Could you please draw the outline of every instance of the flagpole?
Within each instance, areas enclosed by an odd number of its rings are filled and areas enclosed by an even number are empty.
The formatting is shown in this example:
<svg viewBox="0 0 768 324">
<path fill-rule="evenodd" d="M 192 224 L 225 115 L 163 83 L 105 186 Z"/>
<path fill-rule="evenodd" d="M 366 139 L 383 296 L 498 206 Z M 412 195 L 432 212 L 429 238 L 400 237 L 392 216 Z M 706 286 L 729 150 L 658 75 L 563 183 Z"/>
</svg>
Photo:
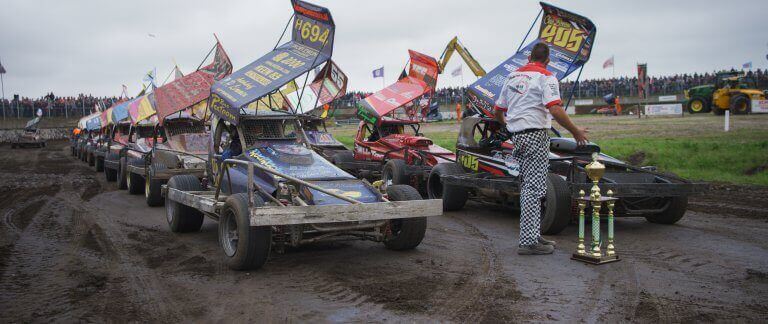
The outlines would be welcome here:
<svg viewBox="0 0 768 324">
<path fill-rule="evenodd" d="M 3 77 L 4 73 L 0 73 L 0 86 L 2 89 L 2 100 L 1 98 L 2 104 L 3 120 L 7 119 L 6 118 L 6 113 L 5 106 L 4 101 L 5 103 L 4 88 L 4 82 Z"/>
</svg>

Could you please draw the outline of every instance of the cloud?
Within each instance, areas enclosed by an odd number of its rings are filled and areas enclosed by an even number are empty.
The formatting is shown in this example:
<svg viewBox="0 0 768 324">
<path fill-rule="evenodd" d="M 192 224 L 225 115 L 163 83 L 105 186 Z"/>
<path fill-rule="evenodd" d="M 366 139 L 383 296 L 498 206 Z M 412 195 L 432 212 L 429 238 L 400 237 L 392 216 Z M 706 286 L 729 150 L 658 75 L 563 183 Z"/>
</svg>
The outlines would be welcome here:
<svg viewBox="0 0 768 324">
<path fill-rule="evenodd" d="M 29 0 L 4 2 L 0 18 L 0 60 L 9 72 L 5 76 L 6 92 L 36 97 L 50 91 L 60 95 L 75 95 L 82 92 L 98 95 L 118 95 L 122 84 L 129 85 L 129 93 L 138 93 L 143 74 L 155 67 L 162 79 L 172 70 L 174 58 L 185 72 L 194 70 L 213 44 L 212 33 L 217 33 L 237 68 L 244 66 L 273 48 L 291 13 L 288 0 L 233 1 L 157 1 L 141 0 L 126 2 L 86 0 L 58 1 Z M 768 3 L 759 0 L 703 3 L 699 1 L 659 1 L 623 2 L 600 0 L 596 1 L 552 1 L 557 5 L 591 18 L 598 25 L 598 34 L 591 62 L 586 65 L 583 78 L 610 77 L 612 70 L 602 70 L 602 62 L 613 54 L 616 60 L 615 75 L 634 75 L 636 62 L 648 62 L 650 75 L 702 72 L 738 66 L 751 60 L 755 68 L 765 68 L 768 39 L 765 35 L 768 23 L 762 16 L 768 9 Z M 381 79 L 371 78 L 371 70 L 384 65 L 387 83 L 393 81 L 406 62 L 408 48 L 438 57 L 452 36 L 458 36 L 485 69 L 489 70 L 514 53 L 539 9 L 537 1 L 355 0 L 318 0 L 317 4 L 330 8 L 337 25 L 334 59 L 349 76 L 351 89 L 374 90 L 381 88 Z M 442 74 L 439 86 L 460 86 L 462 78 Z M 451 71 L 463 62 L 455 55 L 446 70 Z M 463 81 L 466 85 L 475 79 L 465 67 Z"/>
</svg>

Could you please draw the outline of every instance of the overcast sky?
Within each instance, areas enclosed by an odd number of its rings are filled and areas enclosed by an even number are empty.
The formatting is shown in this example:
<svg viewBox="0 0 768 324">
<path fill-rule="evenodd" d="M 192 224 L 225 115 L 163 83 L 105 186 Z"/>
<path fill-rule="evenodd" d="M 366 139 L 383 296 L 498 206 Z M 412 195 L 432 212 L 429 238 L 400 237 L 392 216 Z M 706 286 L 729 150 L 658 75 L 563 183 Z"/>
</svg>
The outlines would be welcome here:
<svg viewBox="0 0 768 324">
<path fill-rule="evenodd" d="M 82 92 L 97 95 L 119 95 L 124 83 L 133 96 L 139 91 L 142 75 L 156 67 L 161 80 L 169 74 L 175 59 L 183 71 L 194 71 L 214 42 L 213 33 L 218 35 L 237 69 L 272 50 L 292 12 L 289 0 L 186 0 L 182 1 L 26 0 L 0 0 L 0 61 L 9 73 L 4 75 L 6 97 L 15 93 L 36 98 L 51 90 L 58 95 L 74 95 Z M 598 30 L 591 61 L 587 63 L 583 78 L 611 77 L 612 69 L 602 70 L 602 63 L 615 54 L 615 75 L 635 75 L 635 63 L 647 62 L 650 75 L 702 72 L 734 67 L 751 61 L 755 69 L 768 67 L 768 1 L 672 1 L 668 0 L 618 1 L 552 1 L 554 5 L 588 16 L 597 26 Z M 334 59 L 349 76 L 351 89 L 373 91 L 382 87 L 382 79 L 372 79 L 371 71 L 384 65 L 387 84 L 393 82 L 407 60 L 407 48 L 438 57 L 449 40 L 456 34 L 487 71 L 514 53 L 539 9 L 538 1 L 358 0 L 314 0 L 330 9 L 337 25 Z M 439 87 L 460 85 L 463 79 L 446 73 L 439 78 Z M 445 70 L 449 72 L 464 63 L 455 55 Z M 463 83 L 468 84 L 476 79 L 464 65 Z"/>
</svg>

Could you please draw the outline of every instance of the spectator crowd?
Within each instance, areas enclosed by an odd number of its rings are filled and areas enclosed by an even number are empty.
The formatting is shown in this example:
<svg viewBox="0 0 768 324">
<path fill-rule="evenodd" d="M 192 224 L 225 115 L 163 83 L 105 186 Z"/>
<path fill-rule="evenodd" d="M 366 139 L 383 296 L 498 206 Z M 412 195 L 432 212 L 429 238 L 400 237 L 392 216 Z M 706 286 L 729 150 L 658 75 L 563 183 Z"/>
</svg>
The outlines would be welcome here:
<svg viewBox="0 0 768 324">
<path fill-rule="evenodd" d="M 39 98 L 32 98 L 15 96 L 1 101 L 5 117 L 32 117 L 38 109 L 42 110 L 43 115 L 47 117 L 77 117 L 89 114 L 93 111 L 97 105 L 104 108 L 111 106 L 114 102 L 118 101 L 118 97 L 97 97 L 92 95 L 80 94 L 76 96 L 58 96 L 51 93 Z M 638 90 L 637 77 L 620 77 L 616 78 L 582 80 L 574 87 L 574 81 L 561 82 L 560 86 L 562 98 L 568 98 L 570 91 L 574 91 L 574 98 L 589 98 L 605 96 L 610 93 L 620 96 L 637 96 Z M 671 76 L 651 77 L 648 83 L 649 95 L 662 95 L 681 94 L 686 89 L 696 86 L 715 83 L 716 73 L 692 74 L 680 74 Z M 434 100 L 441 104 L 453 104 L 462 102 L 466 87 L 449 87 L 436 90 Z M 350 91 L 336 101 L 338 107 L 354 107 L 358 101 L 372 93 L 370 92 Z M 747 78 L 753 81 L 758 89 L 768 89 L 768 70 L 757 69 L 746 73 Z"/>
<path fill-rule="evenodd" d="M 638 96 L 638 77 L 618 77 L 616 78 L 580 80 L 575 88 L 573 81 L 560 82 L 561 97 L 567 98 L 572 90 L 575 98 L 586 98 L 601 97 L 611 93 L 620 96 Z M 682 94 L 684 90 L 700 85 L 715 84 L 716 78 L 716 73 L 679 74 L 671 76 L 650 77 L 648 83 L 648 95 L 665 95 Z M 436 90 L 435 99 L 441 104 L 453 104 L 462 102 L 462 96 L 467 87 L 449 87 Z M 754 81 L 757 88 L 762 89 L 768 89 L 768 70 L 758 70 L 746 72 L 746 77 Z M 340 107 L 352 107 L 359 100 L 370 94 L 362 92 L 349 92 L 339 100 Z"/>
</svg>

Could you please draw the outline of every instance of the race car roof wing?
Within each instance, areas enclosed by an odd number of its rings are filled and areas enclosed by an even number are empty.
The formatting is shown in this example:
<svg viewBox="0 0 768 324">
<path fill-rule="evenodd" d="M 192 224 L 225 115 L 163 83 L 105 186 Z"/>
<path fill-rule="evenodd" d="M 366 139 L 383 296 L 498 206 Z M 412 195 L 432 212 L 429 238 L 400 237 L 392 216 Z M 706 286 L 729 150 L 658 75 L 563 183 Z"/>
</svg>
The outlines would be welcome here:
<svg viewBox="0 0 768 324">
<path fill-rule="evenodd" d="M 527 63 L 532 47 L 540 41 L 550 46 L 550 62 L 547 68 L 560 80 L 566 77 L 575 71 L 579 69 L 579 77 L 584 64 L 589 60 L 596 35 L 596 27 L 592 21 L 585 17 L 540 1 L 542 8 L 528 31 L 529 34 L 541 15 L 542 17 L 538 37 L 523 47 L 528 34 L 524 38 L 518 51 L 511 57 L 469 86 L 467 95 L 471 105 L 477 112 L 490 117 L 493 113 L 493 107 L 509 74 Z"/>
<path fill-rule="evenodd" d="M 347 75 L 337 66 L 333 60 L 329 60 L 323 68 L 318 72 L 313 80 L 308 87 L 304 87 L 301 89 L 296 89 L 289 93 L 283 93 L 291 109 L 296 112 L 302 114 L 308 114 L 317 108 L 325 105 L 346 94 L 348 79 Z"/>
<path fill-rule="evenodd" d="M 218 40 L 210 52 L 216 51 L 212 63 L 193 72 L 160 87 L 154 90 L 154 94 L 155 108 L 157 112 L 157 116 L 161 125 L 166 117 L 173 114 L 193 106 L 205 100 L 210 96 L 211 88 L 215 81 L 219 80 L 231 74 L 233 66 L 221 43 Z M 207 60 L 207 55 L 203 61 Z"/>
<path fill-rule="evenodd" d="M 88 116 L 88 118 L 85 123 L 87 131 L 92 131 L 97 130 L 101 128 L 101 123 L 100 114 L 101 113 L 97 112 Z"/>
<path fill-rule="evenodd" d="M 128 114 L 130 117 L 131 123 L 134 125 L 155 115 L 155 94 L 154 92 L 136 98 L 128 104 Z"/>
<path fill-rule="evenodd" d="M 410 67 L 407 75 L 391 85 L 370 95 L 358 102 L 357 113 L 357 117 L 367 122 L 380 124 L 382 117 L 407 104 L 427 93 L 433 91 L 436 85 L 438 73 L 438 65 L 436 59 L 430 56 L 411 50 L 409 50 L 410 62 Z"/>
<path fill-rule="evenodd" d="M 290 41 L 282 45 L 276 47 L 270 52 L 248 65 L 236 71 L 230 75 L 214 83 L 209 101 L 209 109 L 219 117 L 233 124 L 237 124 L 242 110 L 251 103 L 263 97 L 279 91 L 282 86 L 329 60 L 332 55 L 335 27 L 330 11 L 326 8 L 299 0 L 291 0 L 294 13 L 289 23 L 292 27 L 292 37 Z"/>
</svg>

